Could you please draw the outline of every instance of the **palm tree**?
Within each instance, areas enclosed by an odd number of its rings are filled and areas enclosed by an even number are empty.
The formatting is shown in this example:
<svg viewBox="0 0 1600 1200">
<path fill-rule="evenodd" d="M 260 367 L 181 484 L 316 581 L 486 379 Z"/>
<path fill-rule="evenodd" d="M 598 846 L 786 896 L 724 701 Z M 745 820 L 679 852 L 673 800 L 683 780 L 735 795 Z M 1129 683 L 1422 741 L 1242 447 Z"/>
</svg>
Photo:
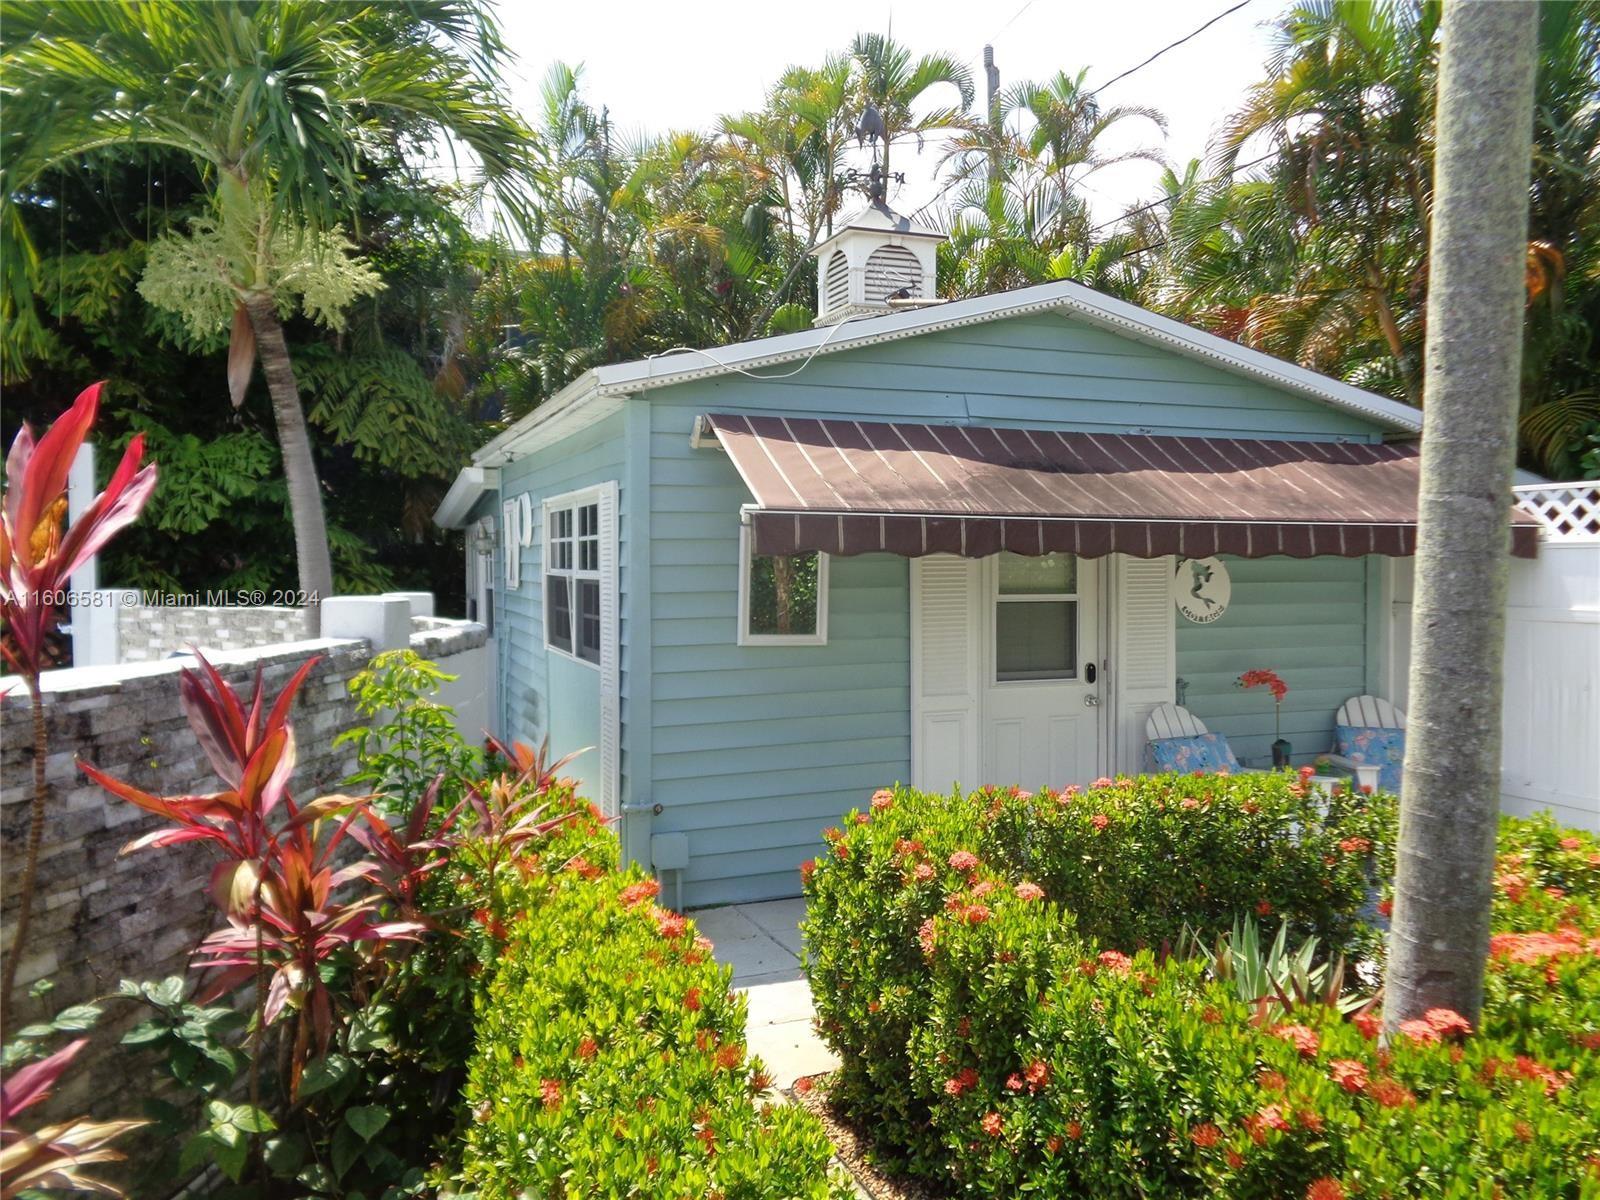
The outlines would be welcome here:
<svg viewBox="0 0 1600 1200">
<path fill-rule="evenodd" d="M 975 97 L 973 78 L 967 66 L 948 55 L 926 55 L 914 61 L 910 50 L 887 35 L 857 34 L 848 52 L 854 69 L 853 88 L 856 101 L 863 106 L 870 101 L 882 115 L 886 133 L 881 162 L 886 175 L 889 170 L 893 142 L 906 135 L 915 135 L 920 149 L 924 136 L 930 131 L 960 126 Z M 956 88 L 960 106 L 948 105 L 918 114 L 912 110 L 932 89 L 945 86 Z"/>
<path fill-rule="evenodd" d="M 1386 355 L 1401 392 L 1415 403 L 1420 399 L 1419 345 L 1421 316 L 1410 297 L 1425 287 L 1439 5 L 1388 1 L 1366 4 L 1302 2 L 1279 20 L 1270 78 L 1256 85 L 1222 130 L 1216 162 L 1231 173 L 1246 143 L 1264 137 L 1278 155 L 1272 170 L 1282 205 L 1280 216 L 1302 247 L 1296 275 L 1284 291 L 1263 294 L 1258 323 L 1269 348 L 1328 370 L 1330 344 L 1346 355 Z"/>
<path fill-rule="evenodd" d="M 369 145 L 423 145 L 438 138 L 455 139 L 480 161 L 487 178 L 508 182 L 524 162 L 525 128 L 498 99 L 494 68 L 499 40 L 484 10 L 472 0 L 420 0 L 407 4 L 326 4 L 316 0 L 222 0 L 202 5 L 169 0 L 113 5 L 76 0 L 37 6 L 11 0 L 0 7 L 7 112 L 0 221 L 9 295 L 20 319 L 31 245 L 9 199 L 54 169 L 76 165 L 95 153 L 150 146 L 181 152 L 199 163 L 210 188 L 209 213 L 198 221 L 187 252 L 171 243 L 149 291 L 180 310 L 193 327 L 230 327 L 229 384 L 238 404 L 255 360 L 260 362 L 271 397 L 294 527 L 301 591 L 310 598 L 330 595 L 333 584 L 319 482 L 282 321 L 297 296 L 309 314 L 336 325 L 341 307 L 378 285 L 370 271 L 350 258 L 336 222 L 350 210 Z"/>
<path fill-rule="evenodd" d="M 1440 95 L 1435 217 L 1426 355 L 1430 409 L 1422 451 L 1410 713 L 1398 845 L 1395 907 L 1385 982 L 1384 1025 L 1389 1031 L 1433 1008 L 1451 1008 L 1476 1023 L 1488 953 L 1499 795 L 1505 604 L 1508 572 L 1506 517 L 1515 453 L 1512 425 L 1519 381 L 1538 16 L 1536 6 L 1456 3 L 1446 9 Z"/>
</svg>

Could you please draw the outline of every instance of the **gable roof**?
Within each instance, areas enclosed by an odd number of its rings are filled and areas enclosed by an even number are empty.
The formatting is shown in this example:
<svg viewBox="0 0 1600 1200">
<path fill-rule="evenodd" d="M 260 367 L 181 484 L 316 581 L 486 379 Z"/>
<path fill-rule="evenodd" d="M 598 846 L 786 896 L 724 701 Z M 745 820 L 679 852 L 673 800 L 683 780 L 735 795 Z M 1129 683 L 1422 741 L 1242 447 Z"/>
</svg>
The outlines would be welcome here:
<svg viewBox="0 0 1600 1200">
<path fill-rule="evenodd" d="M 1413 407 L 1367 391 L 1098 292 L 1074 281 L 1059 281 L 710 349 L 677 351 L 639 360 L 590 369 L 474 453 L 474 464 L 504 461 L 524 446 L 548 444 L 572 429 L 613 410 L 623 397 L 656 388 L 798 362 L 801 368 L 813 357 L 1027 314 L 1055 311 L 1347 411 L 1401 433 L 1420 433 L 1423 415 Z"/>
</svg>

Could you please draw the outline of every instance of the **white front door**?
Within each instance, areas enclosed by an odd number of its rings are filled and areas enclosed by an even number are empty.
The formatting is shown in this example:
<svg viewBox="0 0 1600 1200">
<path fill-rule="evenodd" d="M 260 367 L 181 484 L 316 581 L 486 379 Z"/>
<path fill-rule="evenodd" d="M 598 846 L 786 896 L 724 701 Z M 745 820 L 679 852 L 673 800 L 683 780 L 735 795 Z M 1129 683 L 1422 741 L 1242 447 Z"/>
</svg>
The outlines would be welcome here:
<svg viewBox="0 0 1600 1200">
<path fill-rule="evenodd" d="M 1014 784 L 1028 789 L 1086 783 L 1102 774 L 1105 760 L 1102 691 L 1100 575 L 1098 562 L 1063 554 L 1033 557 L 1004 554 L 979 561 L 940 556 L 913 560 L 912 682 L 913 686 L 913 784 L 927 790 Z"/>
<path fill-rule="evenodd" d="M 1099 562 L 1063 553 L 1032 557 L 1002 554 L 981 562 L 985 620 L 982 690 L 982 757 L 986 783 L 1036 788 L 1088 783 L 1101 774 Z"/>
</svg>

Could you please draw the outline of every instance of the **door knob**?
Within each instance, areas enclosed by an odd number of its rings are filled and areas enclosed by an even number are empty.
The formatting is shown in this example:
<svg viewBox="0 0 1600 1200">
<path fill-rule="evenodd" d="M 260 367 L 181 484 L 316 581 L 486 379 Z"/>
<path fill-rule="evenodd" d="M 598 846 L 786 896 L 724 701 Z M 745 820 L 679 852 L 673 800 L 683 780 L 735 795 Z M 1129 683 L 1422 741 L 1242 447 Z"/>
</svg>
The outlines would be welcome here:
<svg viewBox="0 0 1600 1200">
<path fill-rule="evenodd" d="M 1088 694 L 1083 697 L 1083 704 L 1088 707 L 1095 707 L 1099 705 L 1099 699 L 1097 695 L 1093 694 Z"/>
</svg>

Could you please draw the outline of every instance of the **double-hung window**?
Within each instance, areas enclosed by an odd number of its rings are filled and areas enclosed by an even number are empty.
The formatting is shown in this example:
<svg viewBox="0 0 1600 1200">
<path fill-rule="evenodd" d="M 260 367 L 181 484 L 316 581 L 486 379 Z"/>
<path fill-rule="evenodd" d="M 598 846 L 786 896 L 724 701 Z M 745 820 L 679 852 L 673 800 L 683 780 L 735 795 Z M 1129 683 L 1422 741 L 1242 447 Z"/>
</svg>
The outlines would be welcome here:
<svg viewBox="0 0 1600 1200">
<path fill-rule="evenodd" d="M 600 664 L 602 638 L 600 505 L 596 499 L 546 507 L 546 554 L 544 568 L 545 626 L 547 646 L 586 662 Z"/>
</svg>

